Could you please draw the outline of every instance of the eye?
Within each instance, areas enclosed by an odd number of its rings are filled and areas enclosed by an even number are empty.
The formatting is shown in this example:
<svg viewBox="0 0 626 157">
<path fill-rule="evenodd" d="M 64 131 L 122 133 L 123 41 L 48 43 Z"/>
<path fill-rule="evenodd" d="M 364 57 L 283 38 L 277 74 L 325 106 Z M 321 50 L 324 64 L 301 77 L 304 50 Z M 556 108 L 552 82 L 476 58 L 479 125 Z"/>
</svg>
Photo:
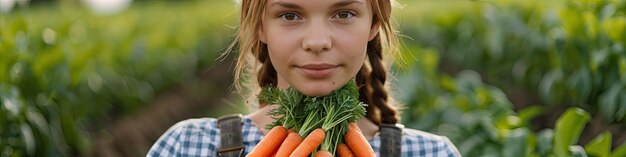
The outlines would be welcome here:
<svg viewBox="0 0 626 157">
<path fill-rule="evenodd" d="M 356 15 L 354 14 L 356 13 L 354 13 L 350 11 L 340 11 L 336 13 L 334 17 L 334 18 L 342 20 L 345 20 L 350 18 Z"/>
<path fill-rule="evenodd" d="M 287 21 L 301 20 L 301 19 L 297 14 L 290 12 L 286 12 L 288 13 L 284 13 L 280 15 L 280 18 Z"/>
</svg>

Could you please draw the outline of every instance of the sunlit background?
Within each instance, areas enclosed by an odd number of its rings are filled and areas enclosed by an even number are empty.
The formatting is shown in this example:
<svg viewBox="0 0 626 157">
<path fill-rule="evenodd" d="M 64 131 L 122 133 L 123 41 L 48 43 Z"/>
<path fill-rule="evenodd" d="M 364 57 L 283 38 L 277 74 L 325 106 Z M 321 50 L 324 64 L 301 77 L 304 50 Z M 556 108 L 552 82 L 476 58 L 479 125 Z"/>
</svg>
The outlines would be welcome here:
<svg viewBox="0 0 626 157">
<path fill-rule="evenodd" d="M 404 104 L 402 123 L 409 127 L 448 136 L 464 156 L 567 156 L 626 157 L 626 0 L 524 0 L 402 0 L 393 12 L 404 46 L 393 67 L 393 86 L 397 99 Z M 0 156 L 144 156 L 149 148 L 166 129 L 178 121 L 194 117 L 215 117 L 231 113 L 246 113 L 250 111 L 241 96 L 235 94 L 232 85 L 233 56 L 217 60 L 232 39 L 237 25 L 237 4 L 231 0 L 0 0 Z"/>
</svg>

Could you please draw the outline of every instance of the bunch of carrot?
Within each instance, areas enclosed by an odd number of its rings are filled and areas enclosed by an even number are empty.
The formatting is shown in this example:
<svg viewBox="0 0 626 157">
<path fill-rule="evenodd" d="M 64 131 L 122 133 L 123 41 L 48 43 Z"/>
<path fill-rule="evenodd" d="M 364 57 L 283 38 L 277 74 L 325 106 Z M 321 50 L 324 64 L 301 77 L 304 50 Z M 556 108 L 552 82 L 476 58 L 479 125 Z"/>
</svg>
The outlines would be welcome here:
<svg viewBox="0 0 626 157">
<path fill-rule="evenodd" d="M 373 151 L 354 122 L 359 119 L 364 117 L 366 105 L 359 101 L 359 93 L 355 82 L 352 80 L 343 87 L 326 96 L 317 97 L 307 96 L 304 95 L 293 88 L 289 88 L 284 91 L 276 88 L 265 88 L 258 97 L 260 102 L 271 104 L 278 104 L 279 107 L 269 112 L 275 119 L 274 123 L 268 125 L 269 132 L 263 139 L 247 156 L 250 157 L 264 157 L 268 156 L 285 157 L 302 157 L 311 155 L 323 157 L 336 155 L 344 157 L 349 156 L 375 156 Z M 346 140 L 346 144 L 342 143 Z"/>
</svg>

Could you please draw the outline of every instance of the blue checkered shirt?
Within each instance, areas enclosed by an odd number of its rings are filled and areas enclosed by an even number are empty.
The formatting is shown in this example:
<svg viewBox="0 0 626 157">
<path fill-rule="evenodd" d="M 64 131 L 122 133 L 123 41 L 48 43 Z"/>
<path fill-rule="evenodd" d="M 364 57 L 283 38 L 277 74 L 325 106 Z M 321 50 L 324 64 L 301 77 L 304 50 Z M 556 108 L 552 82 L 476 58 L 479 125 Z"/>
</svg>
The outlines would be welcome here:
<svg viewBox="0 0 626 157">
<path fill-rule="evenodd" d="M 220 145 L 220 131 L 217 127 L 217 120 L 213 118 L 203 118 L 199 119 L 191 119 L 180 122 L 173 126 L 156 141 L 147 154 L 148 157 L 164 157 L 177 156 L 194 157 L 215 156 Z M 405 128 L 403 132 L 402 141 L 402 157 L 454 157 L 461 156 L 453 144 L 445 137 L 432 134 L 412 129 Z M 245 148 L 244 153 L 247 154 L 260 142 L 264 135 L 261 130 L 252 124 L 252 120 L 244 115 L 242 128 L 243 144 Z M 368 141 L 378 156 L 380 156 L 380 137 L 378 134 Z"/>
</svg>

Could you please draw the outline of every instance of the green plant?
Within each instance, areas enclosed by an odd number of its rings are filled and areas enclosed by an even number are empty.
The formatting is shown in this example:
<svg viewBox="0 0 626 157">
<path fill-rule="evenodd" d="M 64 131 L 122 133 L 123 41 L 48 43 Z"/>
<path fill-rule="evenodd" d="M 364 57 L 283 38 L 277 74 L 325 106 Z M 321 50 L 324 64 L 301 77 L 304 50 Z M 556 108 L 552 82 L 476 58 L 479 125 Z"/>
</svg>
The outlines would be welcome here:
<svg viewBox="0 0 626 157">
<path fill-rule="evenodd" d="M 626 60 L 624 31 L 626 27 L 625 0 L 607 1 L 514 1 L 502 0 L 498 1 L 405 1 L 406 6 L 419 6 L 400 13 L 402 33 L 409 37 L 405 42 L 408 50 L 401 59 L 409 62 L 407 67 L 399 68 L 400 100 L 408 105 L 403 118 L 407 125 L 445 135 L 451 138 L 464 156 L 620 156 L 626 148 L 622 145 L 611 151 L 611 133 L 602 134 L 583 146 L 579 146 L 580 133 L 591 116 L 601 116 L 609 122 L 624 124 L 626 111 L 624 84 L 626 76 Z M 511 88 L 528 90 L 539 95 L 539 102 L 529 107 L 522 108 L 508 100 L 506 92 Z M 561 114 L 554 129 L 547 128 L 535 133 L 529 121 L 542 114 Z M 567 108 L 576 107 L 563 113 L 553 111 L 554 108 Z M 456 73 L 454 78 L 440 71 Z"/>
<path fill-rule="evenodd" d="M 591 117 L 587 112 L 579 108 L 571 108 L 561 114 L 554 129 L 544 129 L 536 133 L 531 131 L 530 120 L 544 112 L 543 106 L 535 106 L 524 108 L 517 112 L 512 109 L 512 104 L 501 90 L 493 86 L 483 83 L 479 74 L 473 71 L 464 71 L 453 77 L 438 73 L 436 67 L 438 60 L 438 54 L 433 50 L 412 48 L 416 58 L 422 58 L 421 61 L 411 63 L 414 67 L 399 71 L 398 84 L 411 85 L 398 89 L 404 94 L 400 96 L 401 101 L 409 103 L 410 107 L 405 110 L 403 116 L 403 121 L 407 126 L 447 136 L 452 140 L 464 156 L 600 156 L 606 156 L 611 154 L 611 134 L 607 133 L 598 136 L 583 147 L 578 144 L 578 139 L 583 128 Z M 614 150 L 612 154 L 622 154 L 626 146 L 620 146 Z"/>
<path fill-rule="evenodd" d="M 565 105 L 579 107 L 593 114 L 601 114 L 608 122 L 623 122 L 626 114 L 626 94 L 625 90 L 626 74 L 626 38 L 624 34 L 626 30 L 626 0 L 596 1 L 577 0 L 569 1 L 515 1 L 501 0 L 484 2 L 437 2 L 438 4 L 415 2 L 405 2 L 421 8 L 406 15 L 402 29 L 406 35 L 416 39 L 409 43 L 433 48 L 440 52 L 443 64 L 464 69 L 474 69 L 481 72 L 489 83 L 504 89 L 519 88 L 538 93 L 539 97 L 544 104 L 552 106 Z M 444 9 L 437 6 L 445 6 L 453 9 Z"/>
<path fill-rule="evenodd" d="M 234 18 L 226 18 L 233 9 L 231 1 L 188 1 L 179 3 L 167 2 L 153 2 L 137 3 L 128 10 L 116 15 L 97 15 L 77 6 L 56 5 L 50 6 L 34 6 L 30 8 L 22 8 L 6 14 L 0 14 L 0 156 L 75 156 L 89 151 L 91 133 L 100 133 L 104 126 L 111 121 L 133 113 L 143 107 L 154 98 L 155 93 L 180 82 L 195 77 L 196 72 L 211 65 L 226 43 L 230 41 L 231 30 L 223 24 L 232 23 Z"/>
</svg>

